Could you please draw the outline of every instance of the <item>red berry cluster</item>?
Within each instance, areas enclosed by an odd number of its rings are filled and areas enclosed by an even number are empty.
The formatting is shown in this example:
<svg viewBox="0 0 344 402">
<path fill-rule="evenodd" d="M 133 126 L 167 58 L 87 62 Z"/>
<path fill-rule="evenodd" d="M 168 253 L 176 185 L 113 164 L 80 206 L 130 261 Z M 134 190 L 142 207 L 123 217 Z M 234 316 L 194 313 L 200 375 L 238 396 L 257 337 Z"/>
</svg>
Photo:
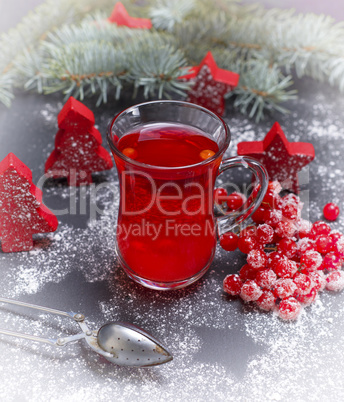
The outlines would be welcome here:
<svg viewBox="0 0 344 402">
<path fill-rule="evenodd" d="M 344 235 L 331 229 L 327 223 L 320 221 L 312 223 L 301 218 L 302 204 L 297 196 L 290 194 L 280 197 L 281 187 L 278 182 L 270 182 L 268 190 L 261 205 L 252 217 L 255 224 L 244 229 L 238 235 L 232 232 L 226 233 L 220 237 L 220 245 L 226 250 L 232 251 L 238 248 L 247 255 L 247 263 L 240 270 L 238 274 L 228 275 L 224 280 L 223 285 L 225 292 L 233 296 L 239 295 L 245 302 L 254 302 L 257 306 L 266 311 L 275 310 L 282 319 L 289 320 L 297 318 L 303 306 L 311 304 L 316 299 L 318 292 L 326 289 L 336 291 L 344 289 L 344 271 L 341 270 L 344 258 Z"/>
</svg>

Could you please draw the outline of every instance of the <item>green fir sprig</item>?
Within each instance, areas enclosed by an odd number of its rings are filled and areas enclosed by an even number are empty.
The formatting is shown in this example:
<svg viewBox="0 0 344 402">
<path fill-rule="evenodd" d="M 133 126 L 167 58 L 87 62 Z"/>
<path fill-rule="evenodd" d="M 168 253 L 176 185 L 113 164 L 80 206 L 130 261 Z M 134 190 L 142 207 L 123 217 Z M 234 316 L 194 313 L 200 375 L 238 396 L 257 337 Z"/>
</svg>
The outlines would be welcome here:
<svg viewBox="0 0 344 402">
<path fill-rule="evenodd" d="M 115 4 L 114 0 L 48 0 L 27 16 L 18 27 L 0 38 L 2 57 L 0 61 L 0 101 L 9 107 L 13 94 L 13 88 L 18 87 L 43 93 L 62 92 L 66 97 L 73 95 L 82 100 L 88 96 L 97 96 L 97 104 L 108 101 L 109 96 L 119 98 L 124 88 L 135 95 L 140 88 L 146 96 L 170 97 L 174 94 L 184 96 L 190 84 L 179 79 L 185 72 L 185 67 L 198 64 L 210 49 L 219 66 L 240 73 L 240 80 L 238 87 L 226 96 L 234 98 L 234 105 L 243 113 L 260 120 L 266 111 L 286 112 L 283 103 L 296 97 L 290 73 L 294 72 L 300 77 L 307 76 L 329 83 L 344 92 L 344 26 L 336 23 L 329 17 L 307 14 L 296 14 L 291 10 L 265 10 L 259 5 L 243 5 L 237 0 L 189 0 L 126 0 L 122 1 L 131 16 L 151 18 L 153 25 L 152 30 L 136 30 L 111 24 L 106 20 Z"/>
</svg>

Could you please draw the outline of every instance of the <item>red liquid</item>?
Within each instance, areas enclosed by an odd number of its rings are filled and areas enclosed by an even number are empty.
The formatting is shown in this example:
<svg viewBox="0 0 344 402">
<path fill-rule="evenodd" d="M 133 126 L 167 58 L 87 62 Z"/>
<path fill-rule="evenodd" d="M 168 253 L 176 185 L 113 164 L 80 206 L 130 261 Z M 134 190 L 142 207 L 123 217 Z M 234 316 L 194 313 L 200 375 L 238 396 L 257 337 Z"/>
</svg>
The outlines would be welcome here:
<svg viewBox="0 0 344 402">
<path fill-rule="evenodd" d="M 216 242 L 213 209 L 213 191 L 216 172 L 220 162 L 219 157 L 214 161 L 197 166 L 190 166 L 204 161 L 199 154 L 204 150 L 209 150 L 215 153 L 219 150 L 217 143 L 210 137 L 203 133 L 181 125 L 169 125 L 153 124 L 138 131 L 127 134 L 118 141 L 117 146 L 121 152 L 130 147 L 136 151 L 132 154 L 138 162 L 161 168 L 140 167 L 122 160 L 115 155 L 116 162 L 120 180 L 121 198 L 118 221 L 117 234 L 118 249 L 126 266 L 133 274 L 154 282 L 178 282 L 193 277 L 209 265 L 213 257 Z M 188 168 L 177 169 L 188 165 Z"/>
</svg>

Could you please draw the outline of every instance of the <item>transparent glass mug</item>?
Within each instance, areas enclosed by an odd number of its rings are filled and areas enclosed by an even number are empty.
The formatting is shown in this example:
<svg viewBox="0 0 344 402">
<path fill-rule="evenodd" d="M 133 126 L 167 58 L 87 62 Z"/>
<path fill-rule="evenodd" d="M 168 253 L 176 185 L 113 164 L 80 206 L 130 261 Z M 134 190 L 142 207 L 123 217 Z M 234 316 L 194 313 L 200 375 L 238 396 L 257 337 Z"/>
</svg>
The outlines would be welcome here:
<svg viewBox="0 0 344 402">
<path fill-rule="evenodd" d="M 263 198 L 267 188 L 268 180 L 266 171 L 260 163 L 251 158 L 237 157 L 221 160 L 230 142 L 230 131 L 227 125 L 219 116 L 200 106 L 186 102 L 174 101 L 153 101 L 131 107 L 118 114 L 111 122 L 108 129 L 108 141 L 114 157 L 119 177 L 120 199 L 116 232 L 116 251 L 120 264 L 131 279 L 147 287 L 160 290 L 177 289 L 188 285 L 199 279 L 207 270 L 213 260 L 218 236 L 244 221 L 257 209 Z M 150 128 L 156 125 L 176 128 L 173 132 L 183 131 L 200 132 L 213 143 L 217 144 L 217 152 L 208 158 L 197 163 L 180 166 L 159 166 L 132 159 L 120 151 L 120 143 L 128 139 L 130 134 L 140 133 L 137 138 L 145 134 L 149 136 Z M 225 216 L 215 217 L 213 196 L 216 177 L 224 171 L 239 166 L 249 168 L 256 177 L 256 185 L 244 207 L 238 212 Z M 154 139 L 150 146 L 150 152 L 154 152 Z"/>
</svg>

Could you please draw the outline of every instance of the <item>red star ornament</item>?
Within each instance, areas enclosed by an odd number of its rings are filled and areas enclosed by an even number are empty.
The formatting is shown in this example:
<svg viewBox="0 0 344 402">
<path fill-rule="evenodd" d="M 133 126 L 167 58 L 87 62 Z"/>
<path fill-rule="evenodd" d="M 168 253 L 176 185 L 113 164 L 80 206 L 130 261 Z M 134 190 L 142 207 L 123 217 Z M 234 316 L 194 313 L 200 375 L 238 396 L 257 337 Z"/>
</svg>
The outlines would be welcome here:
<svg viewBox="0 0 344 402">
<path fill-rule="evenodd" d="M 299 142 L 289 142 L 286 137 L 279 123 L 275 122 L 270 131 L 268 132 L 263 141 L 242 142 L 237 145 L 237 154 L 243 156 L 243 155 L 253 157 L 262 163 L 266 168 L 269 174 L 270 180 L 278 180 L 285 188 L 297 193 L 299 192 L 299 186 L 297 174 L 300 170 L 314 159 L 315 155 L 314 147 L 311 143 Z"/>
<path fill-rule="evenodd" d="M 235 87 L 236 87 L 239 81 L 239 74 L 218 67 L 211 52 L 209 51 L 200 64 L 190 69 L 188 74 L 181 77 L 179 79 L 193 80 L 194 84 L 188 93 L 187 101 L 203 106 L 220 115 L 224 115 L 225 106 L 224 95 Z"/>
<path fill-rule="evenodd" d="M 113 10 L 111 16 L 107 19 L 111 23 L 115 23 L 119 26 L 126 26 L 130 28 L 147 29 L 152 28 L 152 23 L 150 19 L 140 18 L 131 17 L 128 13 L 124 6 L 121 2 L 117 2 Z"/>
</svg>

